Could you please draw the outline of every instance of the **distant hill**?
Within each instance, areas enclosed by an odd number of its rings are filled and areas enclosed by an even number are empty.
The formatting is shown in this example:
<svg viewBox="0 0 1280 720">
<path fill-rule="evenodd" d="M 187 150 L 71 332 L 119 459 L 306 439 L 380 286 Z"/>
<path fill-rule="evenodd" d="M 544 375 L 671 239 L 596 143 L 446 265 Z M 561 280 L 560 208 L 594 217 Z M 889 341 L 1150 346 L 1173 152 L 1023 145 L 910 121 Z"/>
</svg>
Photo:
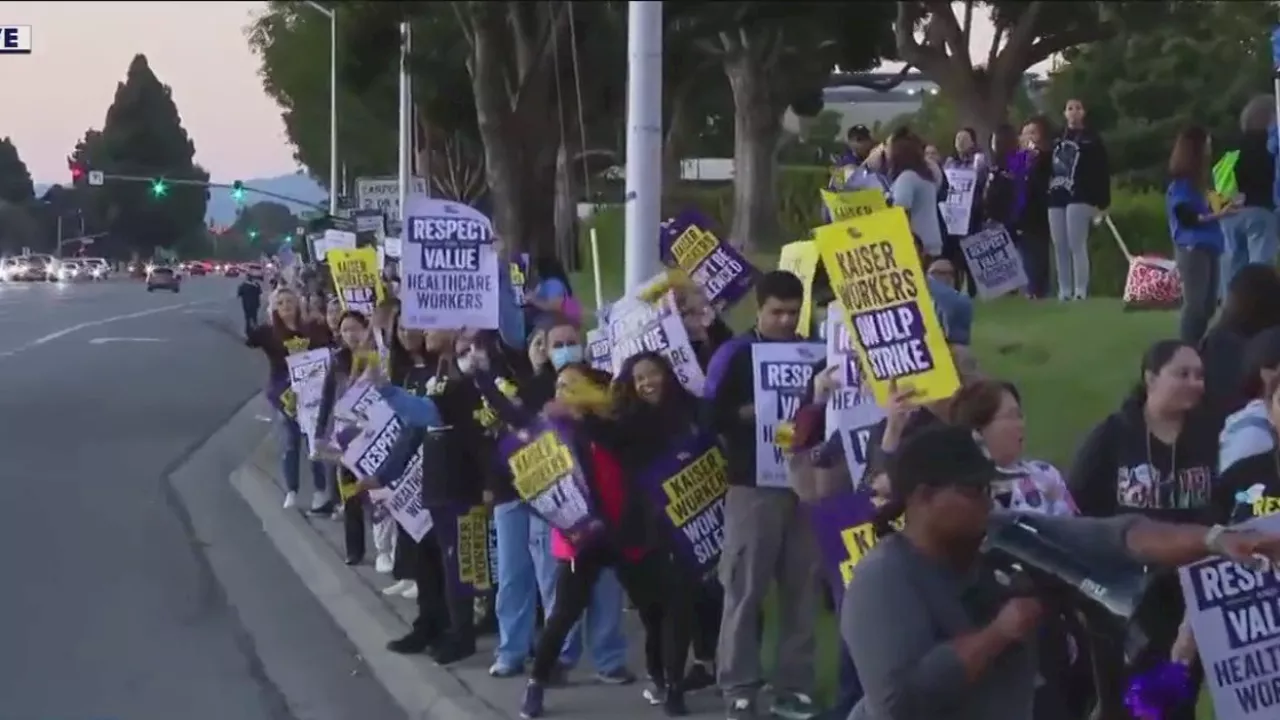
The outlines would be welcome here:
<svg viewBox="0 0 1280 720">
<path fill-rule="evenodd" d="M 318 205 L 327 202 L 328 192 L 305 174 L 298 173 L 265 178 L 242 179 L 243 184 L 251 191 L 246 192 L 245 203 L 250 204 L 269 200 L 283 203 L 296 213 L 315 208 L 300 204 L 285 202 L 269 196 L 252 192 L 252 190 L 260 190 Z M 211 188 L 206 215 L 207 222 L 219 225 L 231 225 L 236 219 L 238 207 L 229 188 Z M 52 184 L 36 184 L 36 196 L 40 197 Z M 214 180 L 229 183 L 233 181 Z"/>
</svg>

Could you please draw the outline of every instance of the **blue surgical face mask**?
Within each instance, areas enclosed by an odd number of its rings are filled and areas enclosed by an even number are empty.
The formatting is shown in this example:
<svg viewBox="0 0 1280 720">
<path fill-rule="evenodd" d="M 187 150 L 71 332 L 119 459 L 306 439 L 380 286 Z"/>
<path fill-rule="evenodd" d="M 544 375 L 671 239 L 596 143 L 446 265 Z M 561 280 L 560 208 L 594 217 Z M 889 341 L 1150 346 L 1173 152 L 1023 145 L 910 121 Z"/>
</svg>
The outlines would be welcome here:
<svg viewBox="0 0 1280 720">
<path fill-rule="evenodd" d="M 552 348 L 549 352 L 549 358 L 554 369 L 559 370 L 567 365 L 582 362 L 583 358 L 583 347 L 580 345 L 571 345 Z"/>
</svg>

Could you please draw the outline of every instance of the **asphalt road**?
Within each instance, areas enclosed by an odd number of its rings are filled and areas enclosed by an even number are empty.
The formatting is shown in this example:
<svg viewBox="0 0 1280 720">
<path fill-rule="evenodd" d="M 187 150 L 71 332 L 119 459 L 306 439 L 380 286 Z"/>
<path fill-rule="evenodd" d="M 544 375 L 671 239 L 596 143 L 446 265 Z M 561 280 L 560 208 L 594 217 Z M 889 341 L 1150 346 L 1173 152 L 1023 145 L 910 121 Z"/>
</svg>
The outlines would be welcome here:
<svg viewBox="0 0 1280 720">
<path fill-rule="evenodd" d="M 227 481 L 227 474 L 270 429 L 267 423 L 240 429 L 237 440 L 223 442 L 216 465 L 191 470 L 197 449 L 257 391 L 265 374 L 265 361 L 240 343 L 234 280 L 191 277 L 179 294 L 145 292 L 141 283 L 124 280 L 92 285 L 0 284 L 0 459 L 4 490 L 0 518 L 0 720 L 325 720 L 367 716 L 393 720 L 403 717 L 384 690 L 365 674 L 349 643 L 275 550 Z M 185 506 L 170 477 L 178 466 L 199 483 L 196 506 Z M 202 526 L 222 528 L 215 551 L 195 536 L 190 519 L 198 513 Z M 218 565 L 233 568 L 233 584 L 214 574 Z"/>
</svg>

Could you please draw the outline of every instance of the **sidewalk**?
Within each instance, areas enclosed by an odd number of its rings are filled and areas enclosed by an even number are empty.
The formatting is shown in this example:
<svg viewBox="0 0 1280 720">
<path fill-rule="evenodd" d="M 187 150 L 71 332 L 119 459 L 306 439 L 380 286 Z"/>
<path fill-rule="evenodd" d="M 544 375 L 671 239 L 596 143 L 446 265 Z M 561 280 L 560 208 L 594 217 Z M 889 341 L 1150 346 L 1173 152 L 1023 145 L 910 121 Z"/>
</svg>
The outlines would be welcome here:
<svg viewBox="0 0 1280 720">
<path fill-rule="evenodd" d="M 444 669 L 424 656 L 399 656 L 385 650 L 385 642 L 406 633 L 417 611 L 411 600 L 381 596 L 380 590 L 393 582 L 389 576 L 374 572 L 371 557 L 364 566 L 345 567 L 341 521 L 307 518 L 301 511 L 281 509 L 284 488 L 279 476 L 276 438 L 270 435 L 241 469 L 232 476 L 232 483 L 263 522 L 264 529 L 303 581 L 322 602 L 362 654 L 369 667 L 414 720 L 516 720 L 525 684 L 525 678 L 493 679 L 487 674 L 496 640 L 494 636 L 480 637 L 477 655 Z M 624 621 L 629 643 L 629 668 L 641 678 L 635 684 L 619 687 L 596 683 L 588 652 L 570 675 L 568 686 L 549 688 L 546 697 L 546 718 L 610 718 L 614 720 L 645 720 L 665 717 L 659 708 L 649 706 L 640 694 L 645 686 L 642 657 L 642 630 L 634 612 L 627 612 Z M 723 717 L 723 703 L 712 689 L 688 695 L 689 717 L 701 720 Z M 299 507 L 309 507 L 305 480 Z"/>
</svg>

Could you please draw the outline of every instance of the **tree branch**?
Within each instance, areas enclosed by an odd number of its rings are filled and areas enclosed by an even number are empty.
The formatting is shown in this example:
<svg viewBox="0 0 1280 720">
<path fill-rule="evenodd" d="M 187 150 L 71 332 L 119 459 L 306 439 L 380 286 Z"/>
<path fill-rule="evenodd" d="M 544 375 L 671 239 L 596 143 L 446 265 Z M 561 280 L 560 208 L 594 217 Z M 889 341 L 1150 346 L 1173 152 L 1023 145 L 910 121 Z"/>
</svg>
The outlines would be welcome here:
<svg viewBox="0 0 1280 720">
<path fill-rule="evenodd" d="M 940 75 L 944 71 L 947 60 L 946 53 L 915 40 L 915 27 L 924 14 L 923 6 L 914 2 L 898 2 L 897 7 L 897 17 L 895 21 L 895 45 L 900 59 L 909 65 L 914 66 L 931 75 Z"/>
<path fill-rule="evenodd" d="M 950 57 L 961 61 L 962 66 L 968 69 L 972 69 L 968 46 L 958 21 L 951 7 L 951 3 L 944 0 L 926 3 L 930 13 L 929 21 L 931 30 L 936 23 L 939 32 L 950 52 Z M 968 12 L 972 12 L 972 2 L 966 3 Z"/>
<path fill-rule="evenodd" d="M 526 48 L 529 53 L 525 59 L 526 64 L 518 69 L 519 74 L 512 104 L 513 111 L 518 115 L 524 102 L 530 95 L 529 90 L 533 80 L 545 69 L 547 61 L 551 56 L 552 39 L 559 30 L 566 17 L 567 2 L 553 3 L 549 11 L 551 15 L 543 25 L 540 36 Z"/>
<path fill-rule="evenodd" d="M 886 92 L 899 86 L 907 79 L 915 68 L 911 65 L 907 64 L 891 77 L 880 79 L 865 77 L 863 73 L 834 73 L 830 75 L 823 87 L 836 87 L 849 86 L 865 88 L 881 92 Z"/>
<path fill-rule="evenodd" d="M 972 23 L 975 3 L 971 0 L 965 1 L 965 7 L 962 31 L 962 36 L 967 55 L 971 39 Z"/>
<path fill-rule="evenodd" d="M 1004 28 L 997 26 L 993 34 L 989 49 L 985 66 L 990 70 L 994 64 L 1000 49 L 1000 44 L 1005 32 Z"/>
</svg>

